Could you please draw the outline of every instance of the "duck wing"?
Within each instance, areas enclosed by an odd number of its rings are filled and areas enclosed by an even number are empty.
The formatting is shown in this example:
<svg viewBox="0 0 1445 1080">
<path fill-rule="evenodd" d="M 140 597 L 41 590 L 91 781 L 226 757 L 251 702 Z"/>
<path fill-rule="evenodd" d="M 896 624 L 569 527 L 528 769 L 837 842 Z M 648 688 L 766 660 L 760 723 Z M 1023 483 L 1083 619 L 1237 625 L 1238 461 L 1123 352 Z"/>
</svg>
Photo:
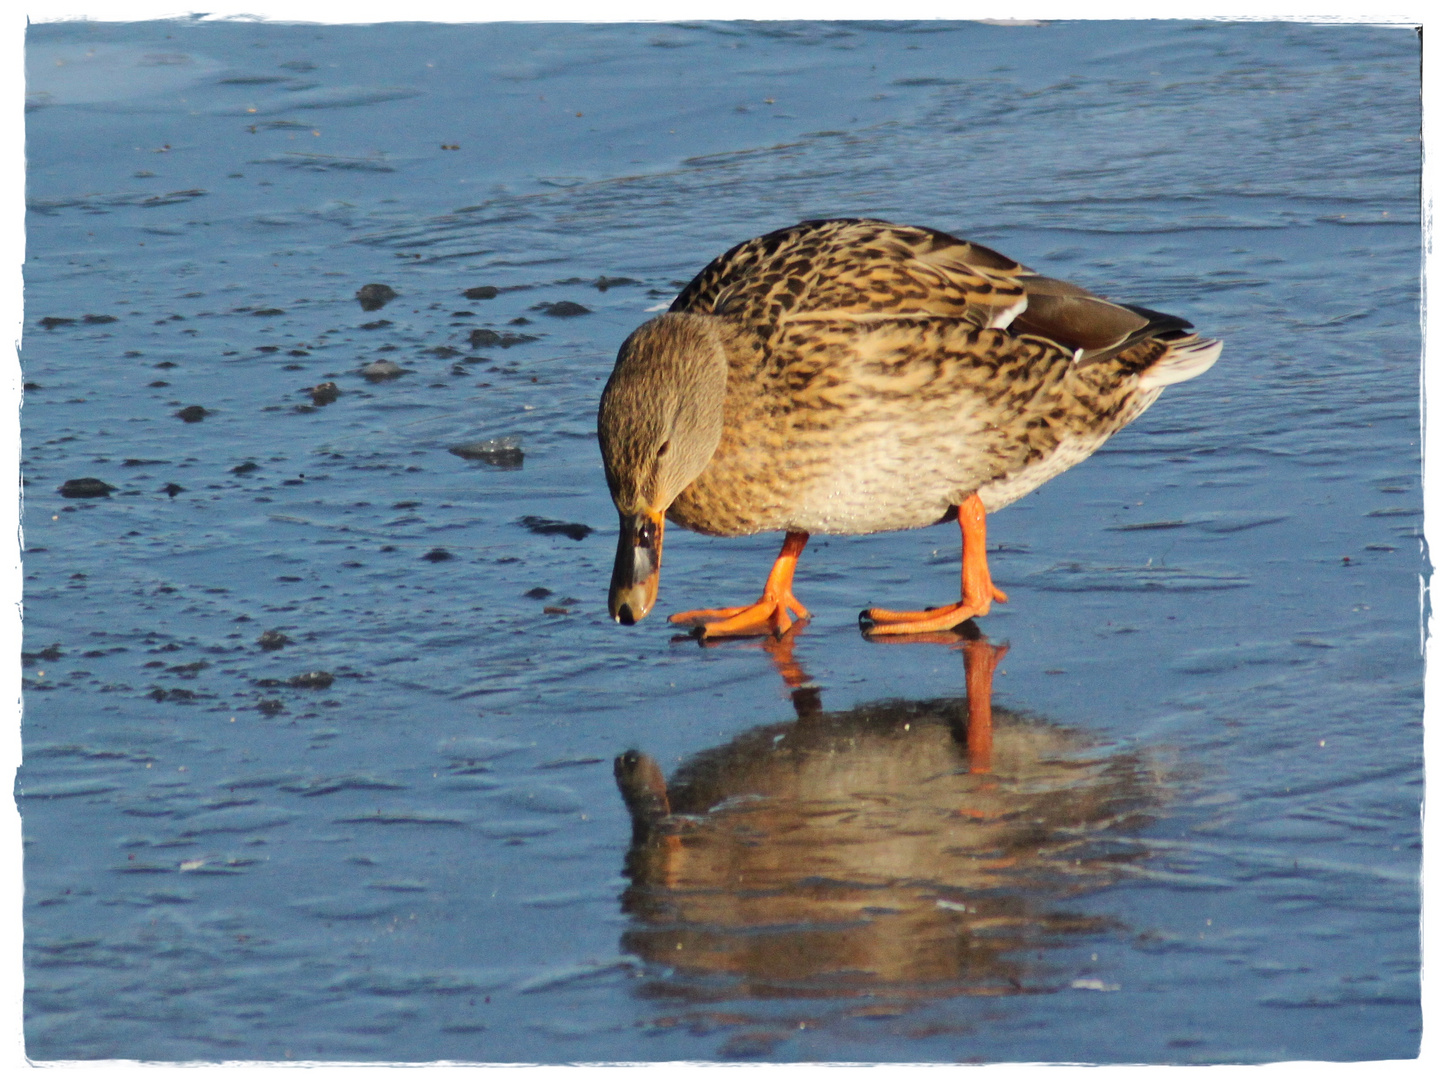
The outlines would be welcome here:
<svg viewBox="0 0 1445 1080">
<path fill-rule="evenodd" d="M 1192 323 L 1142 307 L 1111 302 L 1069 282 L 1047 277 L 988 247 L 929 228 L 897 225 L 874 219 L 809 220 L 736 245 L 705 267 L 674 301 L 670 310 L 720 315 L 753 329 L 766 339 L 784 322 L 849 319 L 946 318 L 1045 338 L 1073 352 L 1080 364 L 1104 360 L 1148 337 L 1186 337 Z"/>
<path fill-rule="evenodd" d="M 1021 265 L 989 249 L 929 229 L 895 225 L 871 219 L 836 219 L 805 222 L 738 244 L 706 266 L 675 300 L 670 310 L 720 315 L 767 332 L 783 321 L 809 317 L 848 318 L 942 317 L 967 320 L 979 326 L 1006 326 L 1026 305 L 1026 292 L 1016 277 L 1027 271 Z"/>
</svg>

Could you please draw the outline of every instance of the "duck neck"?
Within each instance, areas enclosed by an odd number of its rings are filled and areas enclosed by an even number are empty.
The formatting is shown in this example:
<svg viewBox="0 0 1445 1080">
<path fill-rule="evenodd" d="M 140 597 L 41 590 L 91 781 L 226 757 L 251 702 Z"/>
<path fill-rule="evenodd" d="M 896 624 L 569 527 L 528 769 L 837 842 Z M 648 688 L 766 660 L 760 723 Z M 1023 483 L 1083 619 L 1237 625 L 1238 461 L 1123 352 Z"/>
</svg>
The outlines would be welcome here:
<svg viewBox="0 0 1445 1080">
<path fill-rule="evenodd" d="M 721 441 L 728 374 L 728 363 L 724 337 L 726 329 L 722 319 L 711 315 L 678 313 L 673 315 L 682 347 L 669 351 L 676 370 L 669 374 L 674 392 L 671 443 L 669 454 L 673 459 L 666 470 L 669 474 L 667 486 L 674 497 L 706 468 Z"/>
</svg>

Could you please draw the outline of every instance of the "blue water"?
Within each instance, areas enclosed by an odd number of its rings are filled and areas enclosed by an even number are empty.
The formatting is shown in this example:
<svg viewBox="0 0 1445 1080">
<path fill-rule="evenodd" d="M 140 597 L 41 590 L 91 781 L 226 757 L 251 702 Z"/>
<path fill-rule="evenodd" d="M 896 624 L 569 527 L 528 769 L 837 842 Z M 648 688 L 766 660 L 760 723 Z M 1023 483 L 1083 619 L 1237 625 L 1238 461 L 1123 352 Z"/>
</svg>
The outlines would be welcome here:
<svg viewBox="0 0 1445 1080">
<path fill-rule="evenodd" d="M 25 833 L 26 1050 L 33 1058 L 589 1061 L 607 1060 L 1260 1062 L 1411 1057 L 1418 1051 L 1421 770 L 1419 312 L 1419 41 L 1411 31 L 1368 27 L 1206 23 L 325 26 L 179 21 L 30 27 L 23 417 L 25 685 L 20 799 Z M 604 610 L 615 524 L 594 440 L 596 399 L 621 339 L 731 243 L 804 218 L 863 214 L 944 228 L 1106 294 L 1180 314 L 1227 345 L 1213 371 L 1175 388 L 1096 456 L 990 520 L 991 566 L 1011 599 L 977 624 L 1008 651 L 994 680 L 998 790 L 944 789 L 986 817 L 1008 866 L 952 837 L 924 782 L 965 685 L 958 647 L 862 640 L 856 611 L 956 597 L 957 529 L 811 541 L 795 586 L 815 617 L 794 636 L 791 668 L 754 643 L 678 643 L 660 614 L 624 630 Z M 611 761 L 635 747 L 683 784 L 715 775 L 718 804 L 697 810 L 697 877 L 642 874 Z M 659 612 L 751 599 L 778 539 L 714 540 L 670 531 Z M 448 453 L 490 439 L 521 450 L 521 469 Z M 792 752 L 829 794 L 817 805 L 779 779 Z M 581 540 L 527 530 L 525 515 L 592 527 Z M 107 498 L 62 497 L 64 482 L 93 476 L 115 488 Z M 534 336 L 532 342 L 473 348 L 473 329 Z M 400 295 L 371 313 L 354 296 L 370 282 Z M 360 369 L 386 359 L 407 373 L 372 383 Z M 590 314 L 552 318 L 540 306 L 567 300 Z"/>
</svg>

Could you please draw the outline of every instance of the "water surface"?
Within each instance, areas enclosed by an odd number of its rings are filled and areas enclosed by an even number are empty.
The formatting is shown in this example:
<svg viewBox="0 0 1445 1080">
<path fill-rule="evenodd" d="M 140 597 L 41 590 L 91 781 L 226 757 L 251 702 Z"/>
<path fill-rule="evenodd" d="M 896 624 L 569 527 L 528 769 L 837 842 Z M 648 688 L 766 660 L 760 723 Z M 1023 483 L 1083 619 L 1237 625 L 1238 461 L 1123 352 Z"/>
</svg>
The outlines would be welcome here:
<svg viewBox="0 0 1445 1080">
<path fill-rule="evenodd" d="M 1248 1062 L 1414 1056 L 1419 1040 L 1419 812 L 1421 793 L 1418 39 L 1409 31 L 1363 27 L 1209 23 L 310 26 L 185 21 L 30 28 L 23 441 L 25 571 L 24 769 L 27 1052 L 35 1058 L 585 1061 L 612 1060 Z M 1228 344 L 1212 372 L 1176 388 L 1093 458 L 990 521 L 993 575 L 1012 598 L 978 625 L 1006 653 L 992 679 L 996 760 L 971 770 L 962 643 L 873 644 L 857 633 L 859 608 L 943 603 L 957 594 L 955 529 L 810 541 L 795 586 L 815 617 L 778 650 L 677 642 L 659 615 L 627 631 L 605 617 L 615 521 L 595 449 L 595 402 L 620 340 L 735 241 L 809 217 L 864 214 L 941 227 L 1104 293 L 1180 314 Z M 669 533 L 660 610 L 738 603 L 756 594 L 778 538 L 713 539 Z M 611 763 L 629 749 L 653 759 L 690 819 L 691 870 L 639 845 Z M 355 297 L 370 282 L 399 295 L 369 312 Z M 59 491 L 85 477 L 114 489 L 87 499 Z M 404 371 L 373 382 L 361 370 L 384 360 Z"/>
</svg>

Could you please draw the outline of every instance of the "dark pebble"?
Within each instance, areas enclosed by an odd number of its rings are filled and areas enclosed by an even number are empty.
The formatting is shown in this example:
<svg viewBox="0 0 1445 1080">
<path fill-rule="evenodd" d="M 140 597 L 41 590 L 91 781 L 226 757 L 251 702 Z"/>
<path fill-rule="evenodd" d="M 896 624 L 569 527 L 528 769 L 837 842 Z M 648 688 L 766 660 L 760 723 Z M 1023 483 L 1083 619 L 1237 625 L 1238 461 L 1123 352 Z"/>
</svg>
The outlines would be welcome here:
<svg viewBox="0 0 1445 1080">
<path fill-rule="evenodd" d="M 370 331 L 384 328 L 392 325 L 391 320 L 379 319 L 367 323 L 361 324 L 360 329 Z"/>
<path fill-rule="evenodd" d="M 380 360 L 368 364 L 360 370 L 360 374 L 370 382 L 378 382 L 397 378 L 409 371 L 392 361 Z"/>
<path fill-rule="evenodd" d="M 468 460 L 479 460 L 495 467 L 506 469 L 519 469 L 523 467 L 524 451 L 511 440 L 505 439 L 494 439 L 454 446 L 449 448 L 450 453 Z"/>
<path fill-rule="evenodd" d="M 567 318 L 590 314 L 591 309 L 571 301 L 565 300 L 553 303 L 542 303 L 534 306 L 532 310 L 537 310 L 549 316 L 559 318 Z"/>
<path fill-rule="evenodd" d="M 263 715 L 270 716 L 278 714 L 285 711 L 285 706 L 284 702 L 278 699 L 262 699 L 257 702 L 256 707 Z"/>
<path fill-rule="evenodd" d="M 232 468 L 230 472 L 237 475 L 245 475 L 258 470 L 260 467 L 253 461 L 249 460 Z"/>
<path fill-rule="evenodd" d="M 442 548 L 435 548 L 422 556 L 423 559 L 432 562 L 438 562 L 451 560 L 455 557 L 452 553 Z"/>
<path fill-rule="evenodd" d="M 186 490 L 181 485 L 171 482 L 163 486 L 160 490 L 172 498 Z"/>
<path fill-rule="evenodd" d="M 435 356 L 439 358 L 448 359 L 457 356 L 462 355 L 461 351 L 452 347 L 443 345 L 424 351 L 429 355 Z"/>
<path fill-rule="evenodd" d="M 276 316 L 285 314 L 284 309 L 274 308 L 262 308 L 251 313 L 255 316 Z"/>
<path fill-rule="evenodd" d="M 541 535 L 563 535 L 577 541 L 582 540 L 593 531 L 592 527 L 578 523 L 571 523 L 529 515 L 518 519 L 518 523 L 533 533 Z"/>
<path fill-rule="evenodd" d="M 543 610 L 543 614 L 552 615 L 566 615 L 571 613 L 569 608 L 558 606 L 544 606 Z"/>
<path fill-rule="evenodd" d="M 85 314 L 82 321 L 87 324 L 106 324 L 118 321 L 117 317 L 112 315 L 96 314 Z"/>
<path fill-rule="evenodd" d="M 205 408 L 198 405 L 192 405 L 181 409 L 173 414 L 187 423 L 194 423 L 199 422 L 205 418 L 210 413 Z"/>
<path fill-rule="evenodd" d="M 291 643 L 291 639 L 280 630 L 267 630 L 261 634 L 257 641 L 260 648 L 266 651 L 273 651 L 278 650 Z"/>
<path fill-rule="evenodd" d="M 506 333 L 501 333 L 488 329 L 475 329 L 470 334 L 469 343 L 472 348 L 487 348 L 492 347 L 509 348 L 513 346 L 537 340 L 536 336 L 526 334 Z"/>
<path fill-rule="evenodd" d="M 544 599 L 554 594 L 553 591 L 544 587 L 539 586 L 531 589 L 523 594 L 526 598 L 537 600 Z"/>
<path fill-rule="evenodd" d="M 321 406 L 334 402 L 339 396 L 341 391 L 335 382 L 324 382 L 308 389 L 314 405 Z"/>
<path fill-rule="evenodd" d="M 25 382 L 23 388 L 27 391 L 38 391 L 44 388 L 40 384 L 33 382 Z"/>
<path fill-rule="evenodd" d="M 593 284 L 601 292 L 605 292 L 609 288 L 624 285 L 632 285 L 641 284 L 637 280 L 626 277 L 610 277 L 605 276 L 599 276 Z"/>
<path fill-rule="evenodd" d="M 378 310 L 397 297 L 397 292 L 388 285 L 374 283 L 365 285 L 357 291 L 356 298 L 364 311 L 373 311 Z"/>
<path fill-rule="evenodd" d="M 58 326 L 71 325 L 77 321 L 73 318 L 61 317 L 46 317 L 39 320 L 39 325 L 50 331 Z"/>
<path fill-rule="evenodd" d="M 331 673 L 323 671 L 313 671 L 292 677 L 288 682 L 293 688 L 306 689 L 325 689 L 331 686 L 334 681 L 334 677 Z"/>
<path fill-rule="evenodd" d="M 164 689 L 156 686 L 147 695 L 157 702 L 164 701 L 185 701 L 194 700 L 197 695 L 192 691 L 181 688 Z"/>
<path fill-rule="evenodd" d="M 473 300 L 485 300 L 495 298 L 498 294 L 499 290 L 493 286 L 480 286 L 465 290 L 462 294 L 465 298 Z"/>
<path fill-rule="evenodd" d="M 170 386 L 170 383 L 164 380 L 154 380 L 147 385 L 151 388 L 162 388 Z"/>
<path fill-rule="evenodd" d="M 107 497 L 117 488 L 97 478 L 87 477 L 67 480 L 58 490 L 63 497 L 70 498 L 92 498 Z"/>
</svg>

